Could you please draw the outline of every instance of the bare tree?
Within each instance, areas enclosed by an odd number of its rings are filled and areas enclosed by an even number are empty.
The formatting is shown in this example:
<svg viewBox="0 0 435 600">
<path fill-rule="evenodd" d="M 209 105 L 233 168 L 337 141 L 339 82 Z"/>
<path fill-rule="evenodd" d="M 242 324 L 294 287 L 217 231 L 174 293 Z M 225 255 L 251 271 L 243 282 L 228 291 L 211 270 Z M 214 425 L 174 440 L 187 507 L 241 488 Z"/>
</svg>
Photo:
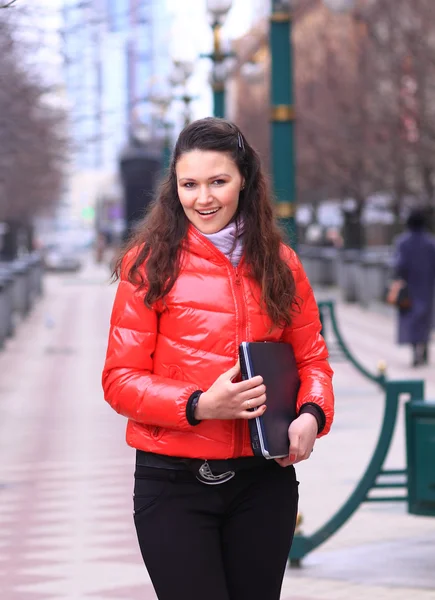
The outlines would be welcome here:
<svg viewBox="0 0 435 600">
<path fill-rule="evenodd" d="M 432 100 L 435 90 L 435 13 L 432 0 L 416 0 L 410 4 L 407 0 L 360 0 L 354 12 L 349 15 L 332 15 L 318 5 L 314 7 L 318 17 L 311 16 L 308 24 L 301 21 L 296 32 L 299 177 L 302 198 L 311 196 L 317 189 L 322 196 L 353 197 L 360 211 L 369 195 L 377 191 L 391 197 L 397 220 L 405 203 L 420 201 L 433 207 L 435 191 L 435 110 Z"/>
<path fill-rule="evenodd" d="M 47 88 L 24 68 L 24 61 L 20 60 L 19 44 L 14 40 L 7 22 L 3 21 L 0 25 L 0 73 L 3 85 L 0 90 L 0 221 L 6 222 L 12 238 L 12 245 L 16 244 L 15 233 L 19 227 L 30 229 L 35 216 L 47 208 L 55 206 L 60 200 L 67 149 L 66 130 L 63 113 L 49 105 L 47 101 Z M 8 249 L 7 254 L 15 254 Z"/>
<path fill-rule="evenodd" d="M 355 205 L 353 211 L 358 219 L 368 196 L 379 188 L 384 174 L 384 156 L 378 130 L 373 65 L 375 59 L 367 31 L 367 23 L 358 15 L 331 15 L 327 10 L 320 10 L 316 21 L 309 21 L 309 28 L 302 23 L 296 34 L 296 80 L 298 119 L 299 180 L 303 195 L 309 198 L 313 190 L 319 194 L 320 198 L 353 199 Z"/>
</svg>

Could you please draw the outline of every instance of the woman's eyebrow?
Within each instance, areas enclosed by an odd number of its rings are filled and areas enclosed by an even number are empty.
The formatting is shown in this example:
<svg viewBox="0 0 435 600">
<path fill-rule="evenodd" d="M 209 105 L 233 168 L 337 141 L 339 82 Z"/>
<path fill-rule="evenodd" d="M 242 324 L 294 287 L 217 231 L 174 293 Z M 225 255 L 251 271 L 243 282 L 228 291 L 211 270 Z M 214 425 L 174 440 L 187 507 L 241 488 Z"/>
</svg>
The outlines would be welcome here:
<svg viewBox="0 0 435 600">
<path fill-rule="evenodd" d="M 217 179 L 221 177 L 230 177 L 230 175 L 226 173 L 220 173 L 216 175 L 214 175 L 208 178 L 209 181 Z M 188 181 L 196 181 L 195 178 L 185 177 L 179 179 L 179 182 Z"/>
<path fill-rule="evenodd" d="M 220 173 L 218 174 L 213 176 L 208 179 L 211 180 L 218 179 L 220 177 L 230 177 L 230 175 L 226 173 Z"/>
</svg>

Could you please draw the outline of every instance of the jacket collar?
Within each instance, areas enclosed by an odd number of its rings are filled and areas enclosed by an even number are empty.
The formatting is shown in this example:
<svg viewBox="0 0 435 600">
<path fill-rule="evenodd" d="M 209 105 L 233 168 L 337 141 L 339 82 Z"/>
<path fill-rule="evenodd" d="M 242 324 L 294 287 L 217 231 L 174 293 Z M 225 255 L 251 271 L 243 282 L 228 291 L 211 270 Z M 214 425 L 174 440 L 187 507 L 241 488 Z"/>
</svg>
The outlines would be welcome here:
<svg viewBox="0 0 435 600">
<path fill-rule="evenodd" d="M 190 253 L 212 262 L 215 264 L 226 265 L 232 266 L 228 258 L 219 250 L 216 247 L 211 241 L 204 236 L 191 224 L 189 226 L 186 242 L 186 250 Z M 241 265 L 244 259 L 243 255 L 239 265 Z"/>
</svg>

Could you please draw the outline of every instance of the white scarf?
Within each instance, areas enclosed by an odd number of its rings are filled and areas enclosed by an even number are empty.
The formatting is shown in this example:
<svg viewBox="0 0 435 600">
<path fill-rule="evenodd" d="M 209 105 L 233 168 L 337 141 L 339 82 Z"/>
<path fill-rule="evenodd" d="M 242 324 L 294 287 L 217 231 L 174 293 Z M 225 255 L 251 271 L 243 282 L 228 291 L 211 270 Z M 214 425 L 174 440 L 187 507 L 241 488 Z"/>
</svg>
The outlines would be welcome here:
<svg viewBox="0 0 435 600">
<path fill-rule="evenodd" d="M 243 254 L 243 221 L 239 218 L 238 223 L 235 221 L 231 221 L 224 229 L 212 234 L 202 234 L 212 242 L 214 246 L 226 256 L 234 267 L 237 267 Z"/>
</svg>

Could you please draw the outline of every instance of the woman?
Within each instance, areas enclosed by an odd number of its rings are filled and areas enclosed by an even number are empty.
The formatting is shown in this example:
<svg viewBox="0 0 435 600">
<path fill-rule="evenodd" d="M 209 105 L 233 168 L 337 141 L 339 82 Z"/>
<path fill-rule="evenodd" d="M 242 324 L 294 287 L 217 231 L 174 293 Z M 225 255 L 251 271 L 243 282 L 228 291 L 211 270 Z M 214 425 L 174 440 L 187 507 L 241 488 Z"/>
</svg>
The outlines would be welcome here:
<svg viewBox="0 0 435 600">
<path fill-rule="evenodd" d="M 116 411 L 128 418 L 127 443 L 137 449 L 134 496 L 135 524 L 142 555 L 159 599 L 220 600 L 278 600 L 295 527 L 298 495 L 294 464 L 310 456 L 316 437 L 328 433 L 333 417 L 332 377 L 313 293 L 296 254 L 283 244 L 274 222 L 271 202 L 258 156 L 235 125 L 222 119 L 207 118 L 188 125 L 181 133 L 175 147 L 169 173 L 150 212 L 129 245 L 117 269 L 120 279 L 112 314 L 107 356 L 103 376 L 104 396 Z M 290 456 L 275 461 L 253 456 L 247 421 L 265 413 L 268 395 L 260 376 L 241 382 L 237 348 L 242 341 L 284 341 L 293 345 L 301 381 L 298 402 L 298 418 L 289 426 Z"/>
<path fill-rule="evenodd" d="M 410 309 L 398 310 L 398 344 L 410 344 L 413 351 L 412 364 L 415 368 L 429 362 L 428 345 L 432 327 L 435 286 L 435 240 L 427 231 L 426 217 L 423 211 L 415 209 L 409 213 L 407 221 L 407 231 L 397 240 L 394 270 L 397 280 L 406 282 L 409 297 Z"/>
</svg>

